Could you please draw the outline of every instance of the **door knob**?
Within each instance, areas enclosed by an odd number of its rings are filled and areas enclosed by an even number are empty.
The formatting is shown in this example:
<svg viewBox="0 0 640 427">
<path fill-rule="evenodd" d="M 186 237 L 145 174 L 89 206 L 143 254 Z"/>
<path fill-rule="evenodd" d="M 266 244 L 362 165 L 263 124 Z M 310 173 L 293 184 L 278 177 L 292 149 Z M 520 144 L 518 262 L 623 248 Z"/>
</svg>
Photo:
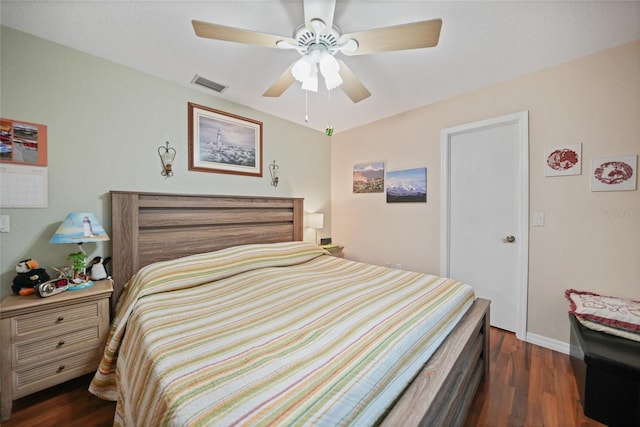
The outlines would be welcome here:
<svg viewBox="0 0 640 427">
<path fill-rule="evenodd" d="M 516 239 L 515 236 L 511 235 L 507 235 L 505 239 L 507 241 L 505 242 L 511 243 L 515 242 Z"/>
</svg>

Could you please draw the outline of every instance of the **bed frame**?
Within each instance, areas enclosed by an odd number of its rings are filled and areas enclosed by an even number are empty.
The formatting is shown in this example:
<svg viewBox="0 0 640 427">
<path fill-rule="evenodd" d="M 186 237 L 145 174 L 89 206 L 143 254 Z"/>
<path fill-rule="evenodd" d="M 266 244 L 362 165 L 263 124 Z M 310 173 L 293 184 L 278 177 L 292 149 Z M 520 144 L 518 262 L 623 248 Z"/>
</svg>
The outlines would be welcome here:
<svg viewBox="0 0 640 427">
<path fill-rule="evenodd" d="M 237 196 L 191 195 L 111 191 L 112 215 L 112 276 L 114 280 L 114 305 L 128 279 L 140 268 L 151 263 L 243 244 L 301 241 L 303 237 L 303 198 L 293 198 Z M 381 421 L 381 425 L 428 426 L 450 426 L 463 425 L 477 390 L 482 380 L 489 377 L 489 300 L 477 299 L 470 309 Z"/>
</svg>

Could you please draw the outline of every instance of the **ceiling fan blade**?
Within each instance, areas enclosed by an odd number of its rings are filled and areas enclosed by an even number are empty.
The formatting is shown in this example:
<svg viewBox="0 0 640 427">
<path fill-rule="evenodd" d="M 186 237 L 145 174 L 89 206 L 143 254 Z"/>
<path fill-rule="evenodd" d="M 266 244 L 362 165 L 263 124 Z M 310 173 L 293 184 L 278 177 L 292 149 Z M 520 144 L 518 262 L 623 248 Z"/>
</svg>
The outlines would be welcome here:
<svg viewBox="0 0 640 427">
<path fill-rule="evenodd" d="M 292 74 L 291 70 L 295 62 L 290 65 L 288 69 L 277 79 L 275 83 L 264 92 L 263 96 L 268 97 L 279 97 L 296 81 Z"/>
<path fill-rule="evenodd" d="M 404 50 L 419 48 L 433 47 L 438 44 L 442 23 L 442 19 L 432 19 L 434 20 L 423 21 L 395 26 L 376 29 L 342 35 L 339 40 L 339 44 L 345 43 L 350 39 L 356 40 L 358 44 L 358 48 L 354 51 L 343 51 L 344 54 L 350 56 L 376 53 L 380 52 Z"/>
<path fill-rule="evenodd" d="M 310 21 L 313 19 L 319 19 L 323 21 L 325 25 L 324 30 L 319 33 L 323 33 L 332 29 L 335 9 L 336 0 L 305 0 L 303 5 L 304 9 L 305 26 L 311 31 L 316 32 L 317 30 Z"/>
<path fill-rule="evenodd" d="M 192 24 L 194 28 L 196 35 L 200 37 L 233 42 L 273 48 L 278 48 L 277 42 L 281 41 L 285 41 L 296 46 L 296 42 L 292 38 L 262 33 L 216 24 L 196 20 L 192 20 Z"/>
<path fill-rule="evenodd" d="M 337 60 L 341 67 L 340 72 L 340 76 L 342 77 L 343 81 L 342 85 L 340 86 L 347 96 L 355 103 L 357 103 L 369 97 L 371 94 L 350 69 L 346 65 L 342 60 Z"/>
</svg>

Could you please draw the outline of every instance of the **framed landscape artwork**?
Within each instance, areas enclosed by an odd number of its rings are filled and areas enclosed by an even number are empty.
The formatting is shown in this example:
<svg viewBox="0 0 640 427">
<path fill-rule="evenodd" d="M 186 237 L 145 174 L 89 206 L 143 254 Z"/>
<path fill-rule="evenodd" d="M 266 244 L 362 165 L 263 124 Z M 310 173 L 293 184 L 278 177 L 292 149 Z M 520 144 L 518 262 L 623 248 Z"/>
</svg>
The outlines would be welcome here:
<svg viewBox="0 0 640 427">
<path fill-rule="evenodd" d="M 426 202 L 426 190 L 427 168 L 416 168 L 396 171 L 388 171 L 386 179 L 386 193 L 387 203 Z"/>
<path fill-rule="evenodd" d="M 262 168 L 262 122 L 224 112 L 188 102 L 189 140 L 189 170 L 197 171 L 244 175 L 261 177 L 263 173 Z"/>
<path fill-rule="evenodd" d="M 384 193 L 384 162 L 373 162 L 371 163 L 354 164 L 353 171 L 353 193 Z"/>
</svg>

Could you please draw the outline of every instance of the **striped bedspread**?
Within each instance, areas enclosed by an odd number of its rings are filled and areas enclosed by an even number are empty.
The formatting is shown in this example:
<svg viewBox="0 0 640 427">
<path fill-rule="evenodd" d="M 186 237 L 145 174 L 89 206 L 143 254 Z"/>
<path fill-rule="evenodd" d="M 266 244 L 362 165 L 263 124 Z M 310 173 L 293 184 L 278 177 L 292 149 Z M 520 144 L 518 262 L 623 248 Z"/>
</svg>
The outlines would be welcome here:
<svg viewBox="0 0 640 427">
<path fill-rule="evenodd" d="M 475 300 L 471 287 L 450 279 L 375 266 L 333 257 L 315 245 L 298 242 L 241 246 L 149 265 L 140 270 L 129 282 L 112 328 L 102 361 L 89 389 L 94 395 L 117 402 L 115 424 L 129 426 L 307 425 L 312 426 L 375 425 Z"/>
</svg>

